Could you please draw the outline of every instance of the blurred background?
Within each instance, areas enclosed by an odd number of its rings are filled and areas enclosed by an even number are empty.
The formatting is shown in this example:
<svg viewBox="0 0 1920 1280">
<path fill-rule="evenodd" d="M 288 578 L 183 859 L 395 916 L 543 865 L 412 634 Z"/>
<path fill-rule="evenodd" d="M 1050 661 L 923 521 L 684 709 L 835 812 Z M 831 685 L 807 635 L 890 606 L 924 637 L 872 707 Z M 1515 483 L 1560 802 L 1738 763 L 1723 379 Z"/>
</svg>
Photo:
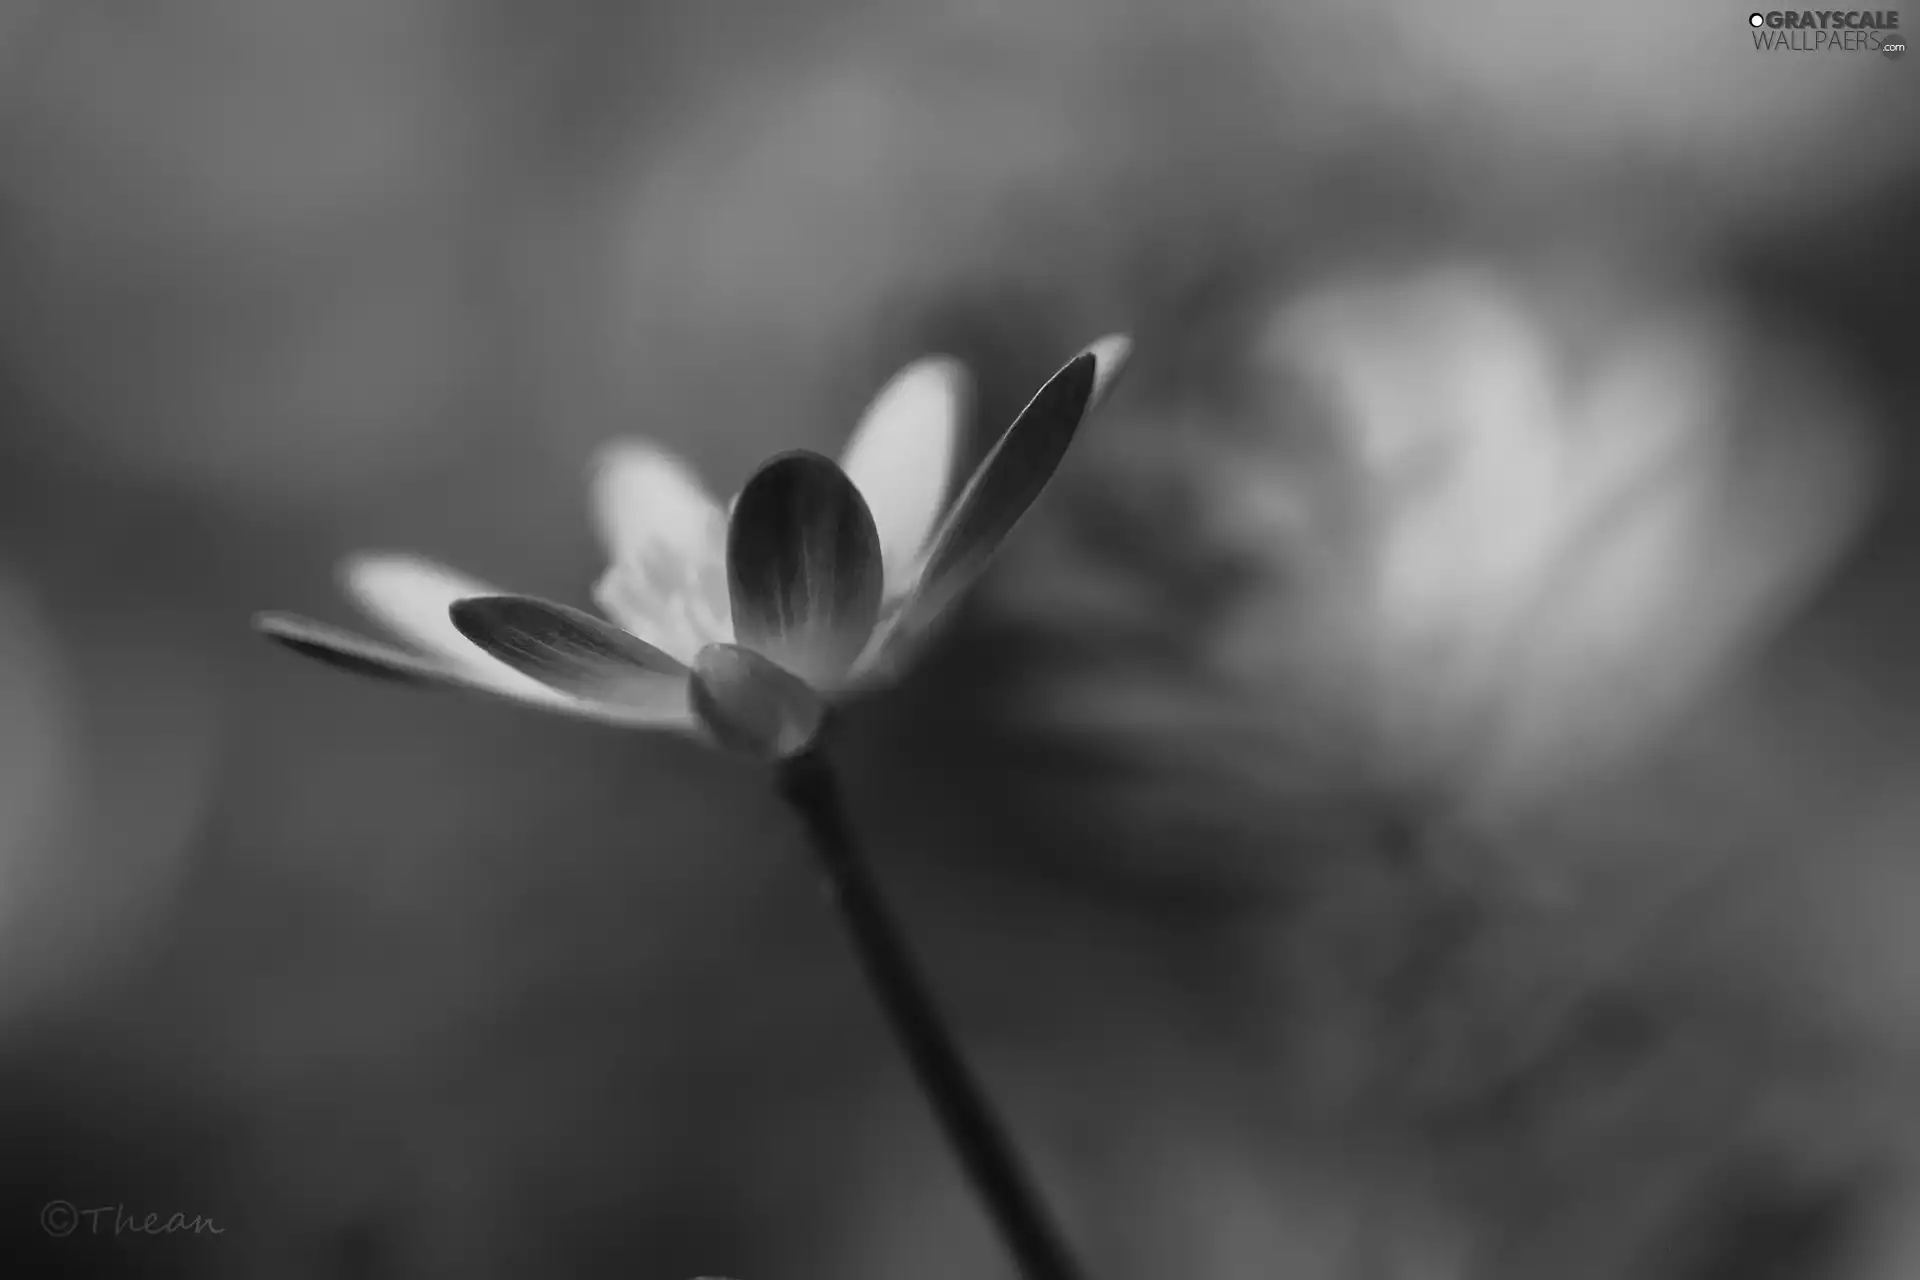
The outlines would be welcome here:
<svg viewBox="0 0 1920 1280">
<path fill-rule="evenodd" d="M 976 458 L 1047 373 L 1101 332 L 1132 332 L 1138 362 L 952 631 L 905 686 L 855 709 L 843 751 L 854 812 L 961 1029 L 1099 1280 L 1909 1280 L 1920 1273 L 1920 798 L 1915 401 L 1916 62 L 1863 51 L 1758 52 L 1741 9 L 1392 0 L 629 4 L 584 0 L 4 0 L 0 33 L 0 1243 L 16 1275 L 953 1278 L 1009 1275 L 864 994 L 790 824 L 753 771 L 686 746 L 351 678 L 261 644 L 246 623 L 262 607 L 354 622 L 332 567 L 356 548 L 412 548 L 513 588 L 581 603 L 603 564 L 583 503 L 593 449 L 635 433 L 680 449 L 723 494 L 775 448 L 836 450 L 871 392 L 911 357 L 950 351 L 977 373 Z M 221 1234 L 43 1230 L 53 1202 L 209 1219 Z"/>
</svg>

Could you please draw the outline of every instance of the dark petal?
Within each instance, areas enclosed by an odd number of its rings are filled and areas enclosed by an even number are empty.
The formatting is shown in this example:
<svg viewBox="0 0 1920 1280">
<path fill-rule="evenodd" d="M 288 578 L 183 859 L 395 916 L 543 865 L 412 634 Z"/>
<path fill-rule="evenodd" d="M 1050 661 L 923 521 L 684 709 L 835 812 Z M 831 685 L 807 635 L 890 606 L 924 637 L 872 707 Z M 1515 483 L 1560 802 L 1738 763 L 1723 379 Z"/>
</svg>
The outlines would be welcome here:
<svg viewBox="0 0 1920 1280">
<path fill-rule="evenodd" d="M 696 715 L 716 741 L 728 749 L 764 759 L 784 758 L 806 748 L 817 736 L 825 716 L 825 704 L 819 695 L 803 680 L 758 653 L 738 645 L 708 645 L 696 656 L 691 683 L 690 703 Z"/>
<path fill-rule="evenodd" d="M 464 685 L 470 682 L 435 659 L 430 659 L 317 621 L 289 613 L 272 612 L 255 615 L 252 626 L 265 637 L 293 651 L 351 673 L 413 684 Z"/>
<path fill-rule="evenodd" d="M 691 727 L 684 668 L 679 676 L 645 674 L 613 697 L 583 702 L 554 689 L 477 660 L 472 670 L 456 667 L 296 615 L 266 612 L 255 617 L 254 626 L 266 637 L 294 651 L 350 672 L 419 685 L 436 686 L 497 697 L 588 720 L 627 728 Z"/>
<path fill-rule="evenodd" d="M 1124 339 L 1107 339 L 1072 359 L 1043 386 L 982 461 L 930 544 L 923 574 L 907 612 L 920 617 L 901 619 L 907 628 L 940 611 L 975 579 L 1053 477 L 1097 393 L 1104 397 L 1123 366 L 1127 349 Z"/>
<path fill-rule="evenodd" d="M 619 703 L 648 699 L 681 683 L 688 669 L 668 654 L 618 628 L 580 610 L 531 597 L 504 595 L 463 599 L 450 606 L 449 615 L 456 628 L 481 649 L 507 665 L 553 689 L 583 699 Z"/>
<path fill-rule="evenodd" d="M 745 485 L 732 512 L 727 541 L 728 580 L 736 638 L 809 681 L 826 682 L 843 676 L 870 637 L 879 612 L 883 581 L 881 551 L 874 519 L 858 489 L 833 461 L 813 453 L 794 452 L 769 460 Z"/>
</svg>

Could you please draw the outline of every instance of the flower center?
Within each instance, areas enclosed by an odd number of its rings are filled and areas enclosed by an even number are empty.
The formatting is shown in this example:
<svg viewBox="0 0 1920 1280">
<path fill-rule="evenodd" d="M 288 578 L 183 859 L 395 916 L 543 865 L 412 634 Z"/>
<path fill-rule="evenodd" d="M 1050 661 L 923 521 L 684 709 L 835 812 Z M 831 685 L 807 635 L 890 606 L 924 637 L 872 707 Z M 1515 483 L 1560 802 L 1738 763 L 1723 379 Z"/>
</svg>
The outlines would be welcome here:
<svg viewBox="0 0 1920 1280">
<path fill-rule="evenodd" d="M 695 560 L 672 548 L 651 545 L 610 567 L 595 589 L 596 600 L 616 623 L 685 662 L 690 660 L 705 645 L 732 639 L 731 611 L 724 564 L 718 554 Z"/>
</svg>

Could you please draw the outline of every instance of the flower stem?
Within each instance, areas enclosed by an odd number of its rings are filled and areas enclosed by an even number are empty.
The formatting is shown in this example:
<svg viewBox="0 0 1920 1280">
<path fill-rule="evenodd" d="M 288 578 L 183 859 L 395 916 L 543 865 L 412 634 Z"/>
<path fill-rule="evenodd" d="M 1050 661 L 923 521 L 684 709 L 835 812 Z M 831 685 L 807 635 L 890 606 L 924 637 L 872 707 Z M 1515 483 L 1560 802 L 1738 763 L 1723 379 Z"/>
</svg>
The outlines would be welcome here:
<svg viewBox="0 0 1920 1280">
<path fill-rule="evenodd" d="M 779 766 L 780 792 L 803 819 L 832 897 L 848 928 L 858 960 L 955 1153 L 1026 1280 L 1078 1280 L 1079 1273 L 1011 1139 L 959 1051 L 900 928 L 851 831 L 832 766 L 817 743 Z"/>
</svg>

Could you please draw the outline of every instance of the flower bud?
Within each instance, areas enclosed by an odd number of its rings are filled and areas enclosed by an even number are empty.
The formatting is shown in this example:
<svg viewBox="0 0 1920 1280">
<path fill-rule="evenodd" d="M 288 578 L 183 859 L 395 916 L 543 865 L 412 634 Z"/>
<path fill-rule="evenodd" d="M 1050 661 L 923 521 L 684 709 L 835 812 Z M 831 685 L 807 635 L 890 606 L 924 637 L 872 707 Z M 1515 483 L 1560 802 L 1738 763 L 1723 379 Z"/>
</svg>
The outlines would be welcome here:
<svg viewBox="0 0 1920 1280">
<path fill-rule="evenodd" d="M 765 759 L 784 759 L 805 750 L 816 738 L 826 713 L 822 698 L 804 681 L 750 648 L 729 644 L 711 644 L 696 655 L 691 682 L 691 704 L 700 721 L 720 744 L 731 750 Z"/>
</svg>

